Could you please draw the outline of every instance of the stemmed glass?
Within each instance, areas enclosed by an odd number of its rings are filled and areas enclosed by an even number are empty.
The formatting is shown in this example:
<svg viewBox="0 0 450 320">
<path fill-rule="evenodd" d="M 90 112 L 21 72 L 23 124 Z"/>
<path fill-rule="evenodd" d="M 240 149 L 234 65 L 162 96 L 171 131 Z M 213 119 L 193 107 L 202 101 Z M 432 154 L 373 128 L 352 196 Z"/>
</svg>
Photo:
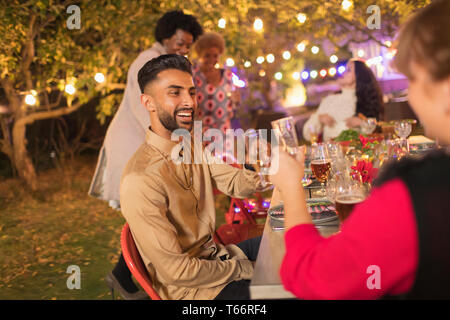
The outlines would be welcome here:
<svg viewBox="0 0 450 320">
<path fill-rule="evenodd" d="M 406 144 L 407 150 L 409 150 L 408 142 L 407 142 L 406 138 L 410 135 L 412 130 L 412 126 L 410 122 L 406 121 L 396 121 L 395 124 L 394 128 L 395 132 L 401 139 L 403 143 L 401 144 Z"/>
<path fill-rule="evenodd" d="M 263 190 L 257 190 L 259 191 L 263 191 L 273 186 L 268 177 L 269 175 L 271 163 L 271 149 L 270 145 L 267 140 L 267 134 L 266 130 L 260 129 L 262 130 L 252 130 L 248 133 L 246 133 L 246 146 L 248 157 L 249 163 L 252 164 L 259 176 Z"/>
<path fill-rule="evenodd" d="M 377 121 L 376 118 L 367 118 L 366 120 L 362 122 L 361 126 L 361 130 L 363 134 L 372 134 L 375 129 L 377 125 Z"/>
<path fill-rule="evenodd" d="M 313 173 L 317 180 L 321 183 L 321 187 L 320 194 L 321 196 L 325 196 L 326 192 L 325 191 L 324 185 L 328 178 L 330 173 L 331 165 L 331 158 L 328 149 L 325 144 L 319 143 L 321 144 L 315 144 L 311 146 L 311 169 Z"/>
</svg>

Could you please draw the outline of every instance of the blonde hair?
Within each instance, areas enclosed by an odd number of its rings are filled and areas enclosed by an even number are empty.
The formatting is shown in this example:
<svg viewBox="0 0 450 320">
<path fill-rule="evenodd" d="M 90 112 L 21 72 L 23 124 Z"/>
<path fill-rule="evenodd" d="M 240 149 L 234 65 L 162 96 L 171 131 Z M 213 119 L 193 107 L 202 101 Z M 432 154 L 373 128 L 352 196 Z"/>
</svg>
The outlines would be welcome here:
<svg viewBox="0 0 450 320">
<path fill-rule="evenodd" d="M 413 80 L 414 76 L 411 72 L 410 67 L 412 61 L 424 67 L 434 80 L 442 80 L 450 76 L 450 20 L 449 16 L 450 12 L 450 1 L 446 0 L 436 0 L 426 7 L 422 9 L 413 16 L 401 27 L 400 34 L 397 41 L 397 53 L 394 62 L 396 69 L 408 77 Z"/>
<path fill-rule="evenodd" d="M 198 56 L 201 56 L 202 52 L 206 49 L 213 47 L 219 48 L 220 54 L 223 54 L 225 50 L 225 41 L 222 35 L 216 32 L 207 32 L 200 36 L 196 42 L 195 43 L 195 50 Z"/>
</svg>

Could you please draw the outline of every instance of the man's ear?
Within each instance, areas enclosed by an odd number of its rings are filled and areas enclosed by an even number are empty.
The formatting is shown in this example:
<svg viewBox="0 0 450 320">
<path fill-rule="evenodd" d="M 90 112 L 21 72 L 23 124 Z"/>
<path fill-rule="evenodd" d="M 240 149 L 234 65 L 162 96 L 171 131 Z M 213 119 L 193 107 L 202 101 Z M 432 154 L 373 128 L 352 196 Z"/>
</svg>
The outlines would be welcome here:
<svg viewBox="0 0 450 320">
<path fill-rule="evenodd" d="M 142 93 L 140 99 L 141 97 L 141 104 L 150 112 L 155 112 L 156 110 L 156 108 L 153 97 L 148 94 L 144 93 Z"/>
</svg>

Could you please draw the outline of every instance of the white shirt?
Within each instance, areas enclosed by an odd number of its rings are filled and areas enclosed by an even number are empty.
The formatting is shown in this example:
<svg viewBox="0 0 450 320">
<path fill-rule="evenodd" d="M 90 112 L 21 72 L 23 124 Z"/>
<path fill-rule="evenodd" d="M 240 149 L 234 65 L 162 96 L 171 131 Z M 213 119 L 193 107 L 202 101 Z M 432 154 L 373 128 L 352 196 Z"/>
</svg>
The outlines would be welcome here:
<svg viewBox="0 0 450 320">
<path fill-rule="evenodd" d="M 141 52 L 134 62 L 130 66 L 127 77 L 127 83 L 122 102 L 111 123 L 108 128 L 103 145 L 99 157 L 96 170 L 89 191 L 89 195 L 105 200 L 119 202 L 119 189 L 122 172 L 127 162 L 145 140 L 146 131 L 150 125 L 150 117 L 149 113 L 141 104 L 140 98 L 141 94 L 137 78 L 139 70 L 150 60 L 166 53 L 165 49 L 159 42 L 155 42 L 151 48 Z"/>
<path fill-rule="evenodd" d="M 321 132 L 323 127 L 323 139 L 328 140 L 336 137 L 344 130 L 349 129 L 346 124 L 347 119 L 355 115 L 357 98 L 356 97 L 355 89 L 343 88 L 341 93 L 328 96 L 323 98 L 317 110 L 308 120 L 303 127 L 303 138 L 310 141 L 310 133 L 312 128 Z M 328 113 L 335 121 L 334 127 L 326 126 L 322 125 L 319 120 L 319 115 Z"/>
</svg>

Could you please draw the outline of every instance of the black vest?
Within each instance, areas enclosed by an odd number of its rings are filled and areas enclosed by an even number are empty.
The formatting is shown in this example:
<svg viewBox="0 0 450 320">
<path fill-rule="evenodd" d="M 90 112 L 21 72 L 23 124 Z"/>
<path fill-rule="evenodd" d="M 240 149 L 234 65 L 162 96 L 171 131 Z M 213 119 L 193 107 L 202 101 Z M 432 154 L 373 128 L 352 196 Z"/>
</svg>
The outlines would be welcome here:
<svg viewBox="0 0 450 320">
<path fill-rule="evenodd" d="M 397 163 L 386 166 L 380 173 L 374 184 L 378 186 L 385 182 L 394 178 L 401 178 L 409 190 L 415 212 L 418 229 L 419 259 L 415 282 L 411 290 L 400 298 L 415 299 L 450 299 L 450 155 L 444 151 L 440 150 L 431 152 L 420 159 L 404 159 Z"/>
</svg>

